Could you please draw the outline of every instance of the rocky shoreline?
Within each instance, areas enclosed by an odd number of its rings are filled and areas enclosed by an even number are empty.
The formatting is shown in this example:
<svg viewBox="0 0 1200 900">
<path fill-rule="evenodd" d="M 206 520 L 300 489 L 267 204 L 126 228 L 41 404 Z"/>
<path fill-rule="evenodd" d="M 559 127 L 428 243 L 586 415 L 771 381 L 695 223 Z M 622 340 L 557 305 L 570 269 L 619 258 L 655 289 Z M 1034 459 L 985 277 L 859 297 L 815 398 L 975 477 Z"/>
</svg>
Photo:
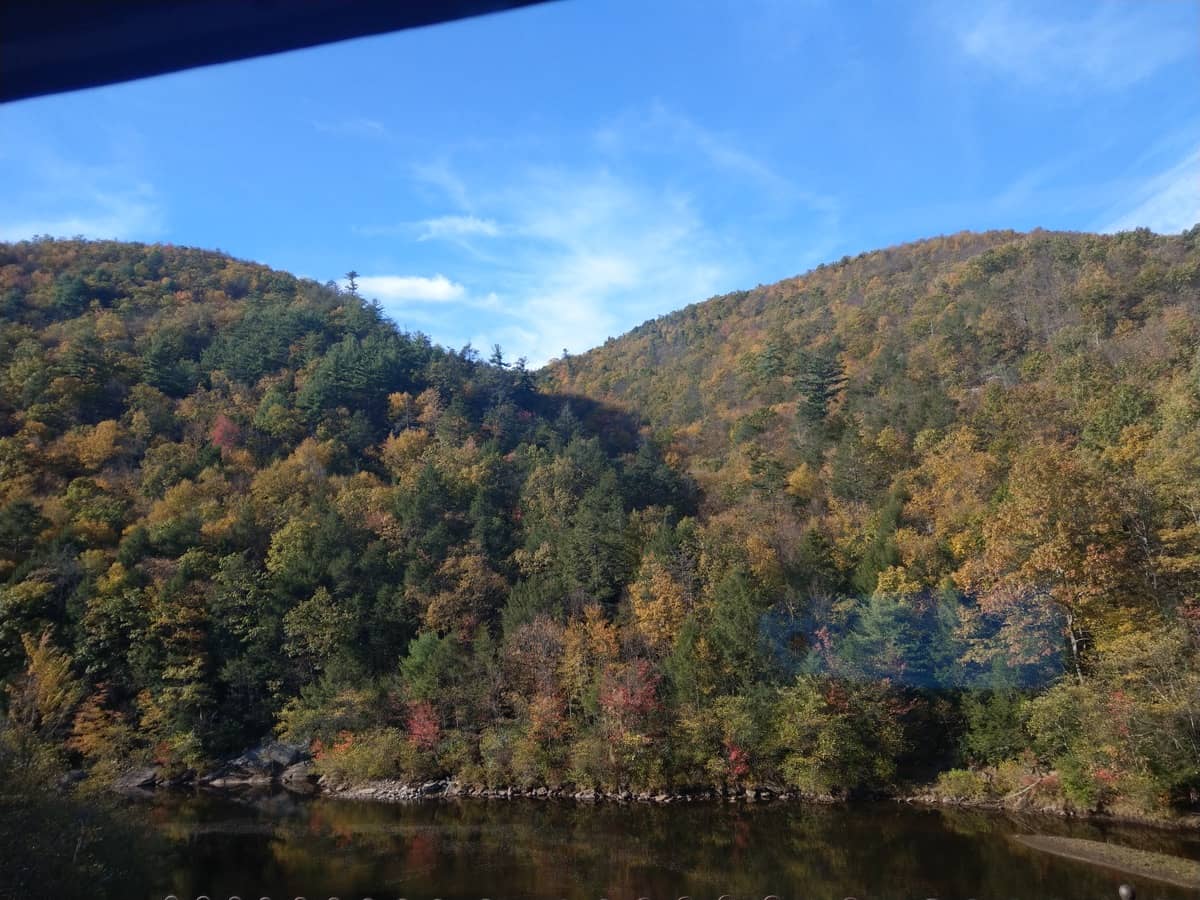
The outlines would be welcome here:
<svg viewBox="0 0 1200 900">
<path fill-rule="evenodd" d="M 217 791 L 238 791 L 250 789 L 282 789 L 303 794 L 318 794 L 349 799 L 391 802 L 439 798 L 472 797 L 494 799 L 522 798 L 629 803 L 635 802 L 664 804 L 707 801 L 752 802 L 803 800 L 811 802 L 837 802 L 835 797 L 806 794 L 772 784 L 749 786 L 708 785 L 668 791 L 607 790 L 569 785 L 531 787 L 505 786 L 496 787 L 444 778 L 417 782 L 394 779 L 383 779 L 349 782 L 318 774 L 310 751 L 303 745 L 270 742 L 241 754 L 204 773 L 194 771 L 170 772 L 153 765 L 130 769 L 115 780 L 113 788 L 124 794 L 147 795 L 158 789 L 205 789 Z"/>
<path fill-rule="evenodd" d="M 171 772 L 156 766 L 136 767 L 125 772 L 114 781 L 113 789 L 120 793 L 135 795 L 149 794 L 157 789 L 205 788 L 215 790 L 240 790 L 250 788 L 282 788 L 299 793 L 317 793 L 318 786 L 311 753 L 302 745 L 272 742 L 250 750 L 223 763 L 211 771 L 202 773 L 191 770 Z"/>
<path fill-rule="evenodd" d="M 714 786 L 678 791 L 635 792 L 628 790 L 609 791 L 593 788 L 578 789 L 574 786 L 524 788 L 511 786 L 491 787 L 479 784 L 464 784 L 453 779 L 442 779 L 417 783 L 394 780 L 375 780 L 353 783 L 339 783 L 322 777 L 315 785 L 322 794 L 348 799 L 391 802 L 441 798 L 468 797 L 490 799 L 517 799 L 571 800 L 583 802 L 648 803 L 661 805 L 692 802 L 758 802 L 804 800 L 810 802 L 837 802 L 835 798 L 802 794 L 773 786 L 734 787 Z"/>
<path fill-rule="evenodd" d="M 207 790 L 216 792 L 271 791 L 283 790 L 300 795 L 319 795 L 350 800 L 394 803 L 456 798 L 560 800 L 587 803 L 642 803 L 662 805 L 698 802 L 775 802 L 840 803 L 841 798 L 792 790 L 772 784 L 746 786 L 704 785 L 666 791 L 607 790 L 573 785 L 546 787 L 490 786 L 447 778 L 418 781 L 379 779 L 350 782 L 319 774 L 307 746 L 272 742 L 250 750 L 203 774 L 194 771 L 170 772 L 152 766 L 130 769 L 113 782 L 114 790 L 130 796 L 151 797 L 156 790 Z M 1016 812 L 1172 829 L 1200 829 L 1200 817 L 1193 815 L 1172 818 L 1076 809 L 1058 805 L 1040 806 L 1034 803 L 1005 803 L 995 799 L 957 799 L 926 793 L 877 798 L 916 806 L 971 809 L 995 812 Z"/>
<path fill-rule="evenodd" d="M 839 802 L 835 797 L 803 793 L 772 784 L 746 786 L 704 785 L 666 791 L 607 790 L 568 784 L 549 787 L 490 786 L 445 778 L 416 782 L 397 779 L 380 779 L 350 782 L 317 773 L 310 751 L 303 746 L 274 742 L 247 751 L 204 773 L 191 770 L 171 772 L 155 766 L 134 767 L 118 777 L 112 785 L 115 791 L 129 795 L 146 796 L 157 790 L 199 789 L 224 792 L 281 789 L 302 794 L 319 794 L 347 799 L 392 802 L 440 798 L 528 799 L 571 800 L 582 802 L 648 803 L 661 804 L 713 801 L 738 802 L 803 801 L 831 803 Z"/>
<path fill-rule="evenodd" d="M 433 780 L 419 783 L 383 779 L 352 783 L 338 783 L 322 777 L 316 784 L 316 791 L 324 795 L 346 799 L 381 802 L 401 802 L 440 798 L 527 799 L 567 800 L 590 803 L 645 803 L 663 805 L 694 802 L 793 802 L 835 804 L 846 802 L 843 798 L 783 789 L 773 785 L 746 787 L 712 786 L 680 791 L 639 792 L 586 789 L 578 790 L 574 787 L 538 788 L 501 787 L 491 788 L 481 785 L 465 785 L 452 779 Z M 956 800 L 924 794 L 920 795 L 880 796 L 872 799 L 932 808 L 956 808 L 998 813 L 1019 813 L 1153 827 L 1175 830 L 1200 829 L 1200 817 L 1157 818 L 1149 816 L 1073 809 L 1061 806 L 1015 805 L 992 800 Z"/>
</svg>

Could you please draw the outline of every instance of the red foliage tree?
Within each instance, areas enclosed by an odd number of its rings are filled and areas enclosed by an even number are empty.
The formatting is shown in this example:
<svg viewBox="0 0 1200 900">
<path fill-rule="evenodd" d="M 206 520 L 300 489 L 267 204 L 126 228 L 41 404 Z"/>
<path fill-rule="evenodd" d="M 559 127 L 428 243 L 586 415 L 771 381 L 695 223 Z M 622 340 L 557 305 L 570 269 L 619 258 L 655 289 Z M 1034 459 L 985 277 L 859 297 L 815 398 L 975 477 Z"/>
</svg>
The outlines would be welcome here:
<svg viewBox="0 0 1200 900">
<path fill-rule="evenodd" d="M 749 772 L 748 754 L 740 747 L 730 742 L 727 746 L 727 756 L 730 776 L 735 780 L 739 780 L 745 777 Z"/>
<path fill-rule="evenodd" d="M 440 725 L 438 715 L 432 704 L 428 700 L 410 703 L 407 727 L 410 742 L 421 750 L 430 751 L 436 748 L 440 734 Z"/>
<path fill-rule="evenodd" d="M 602 711 L 622 730 L 634 730 L 661 708 L 657 693 L 660 677 L 654 670 L 650 662 L 643 659 L 624 664 L 611 665 L 607 667 L 601 680 L 599 701 Z"/>
<path fill-rule="evenodd" d="M 236 448 L 240 439 L 240 429 L 232 420 L 222 413 L 217 416 L 210 432 L 210 440 L 213 445 L 226 452 Z"/>
</svg>

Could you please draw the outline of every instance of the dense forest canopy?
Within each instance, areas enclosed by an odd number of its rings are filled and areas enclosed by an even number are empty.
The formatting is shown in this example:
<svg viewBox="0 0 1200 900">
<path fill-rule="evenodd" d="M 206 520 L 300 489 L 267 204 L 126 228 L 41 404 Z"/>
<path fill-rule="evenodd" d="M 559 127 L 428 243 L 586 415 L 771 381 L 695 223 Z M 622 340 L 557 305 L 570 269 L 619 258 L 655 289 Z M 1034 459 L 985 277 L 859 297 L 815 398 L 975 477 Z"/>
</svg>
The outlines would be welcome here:
<svg viewBox="0 0 1200 900">
<path fill-rule="evenodd" d="M 271 734 L 310 744 L 331 778 L 455 776 L 478 783 L 656 788 L 700 784 L 784 784 L 815 795 L 892 791 L 935 779 L 943 795 L 971 799 L 1028 793 L 1083 808 L 1179 809 L 1196 804 L 1200 780 L 1200 227 L 1182 235 L 961 234 L 843 260 L 798 278 L 694 305 L 540 372 L 399 331 L 365 298 L 213 253 L 162 246 L 43 239 L 0 247 L 0 673 L 5 683 L 4 765 L 78 765 L 103 778 L 135 760 L 199 770 Z"/>
</svg>

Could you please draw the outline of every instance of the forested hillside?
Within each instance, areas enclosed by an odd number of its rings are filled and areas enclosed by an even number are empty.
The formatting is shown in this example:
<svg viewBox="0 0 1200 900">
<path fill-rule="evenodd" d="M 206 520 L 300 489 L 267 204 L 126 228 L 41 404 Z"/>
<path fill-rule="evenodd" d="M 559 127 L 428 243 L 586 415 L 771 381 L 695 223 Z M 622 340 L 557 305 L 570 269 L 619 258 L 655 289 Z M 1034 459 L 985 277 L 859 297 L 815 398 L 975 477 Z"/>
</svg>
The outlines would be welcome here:
<svg viewBox="0 0 1200 900">
<path fill-rule="evenodd" d="M 0 675 L 7 684 L 0 756 L 3 777 L 76 765 L 103 779 L 136 761 L 199 771 L 272 734 L 313 747 L 319 769 L 335 778 L 456 776 L 470 783 L 655 788 L 703 784 L 776 784 L 815 794 L 892 791 L 937 778 L 941 794 L 968 799 L 1019 795 L 1084 808 L 1158 810 L 1196 805 L 1200 775 L 1200 230 L 1179 237 L 986 234 L 939 239 L 843 261 L 800 278 L 690 307 L 541 373 L 397 331 L 367 299 L 213 253 L 133 244 L 42 240 L 0 247 Z"/>
<path fill-rule="evenodd" d="M 961 234 L 849 258 L 794 279 L 696 304 L 552 367 L 547 384 L 625 408 L 650 422 L 670 461 L 688 471 L 702 488 L 704 526 L 744 553 L 771 600 L 767 615 L 808 617 L 806 663 L 862 690 L 887 683 L 896 729 L 888 755 L 928 751 L 942 733 L 959 735 L 959 761 L 980 767 L 983 780 L 957 772 L 942 785 L 953 794 L 1008 794 L 1030 783 L 1015 771 L 1047 773 L 1081 807 L 1135 796 L 1144 807 L 1195 797 L 1200 771 L 1200 683 L 1196 653 L 1200 608 L 1200 227 L 1175 238 L 1139 231 L 1110 236 L 1037 232 Z M 954 709 L 930 703 L 939 727 L 906 732 L 921 705 L 912 690 L 949 687 Z M 844 755 L 847 742 L 809 737 L 804 760 Z M 832 715 L 836 692 L 826 685 L 809 714 Z M 676 572 L 691 571 L 678 556 L 666 564 Z"/>
<path fill-rule="evenodd" d="M 526 697 L 500 673 L 524 679 L 544 654 L 540 641 L 567 616 L 605 627 L 636 568 L 642 546 L 689 509 L 690 490 L 619 415 L 537 393 L 523 363 L 440 349 L 422 336 L 400 333 L 360 297 L 214 254 L 168 247 L 44 240 L 0 249 L 1 479 L 0 667 L 8 684 L 9 738 L 32 737 L 80 762 L 113 766 L 142 757 L 175 768 L 204 766 L 279 729 L 293 738 L 334 743 L 364 729 L 424 729 L 417 747 L 432 767 L 436 750 L 456 766 L 470 761 L 485 725 L 526 715 Z M 638 668 L 632 660 L 613 669 L 614 679 Z"/>
</svg>

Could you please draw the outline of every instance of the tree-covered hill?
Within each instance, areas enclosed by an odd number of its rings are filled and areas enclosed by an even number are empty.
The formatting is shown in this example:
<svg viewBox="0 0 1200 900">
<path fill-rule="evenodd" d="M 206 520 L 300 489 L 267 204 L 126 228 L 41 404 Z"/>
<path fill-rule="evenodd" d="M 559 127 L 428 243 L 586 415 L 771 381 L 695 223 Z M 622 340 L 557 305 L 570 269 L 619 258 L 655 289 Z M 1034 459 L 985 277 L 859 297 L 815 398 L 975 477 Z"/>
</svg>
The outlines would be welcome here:
<svg viewBox="0 0 1200 900">
<path fill-rule="evenodd" d="M 521 634 L 538 615 L 614 608 L 637 564 L 643 534 L 670 527 L 691 503 L 688 486 L 660 461 L 627 420 L 594 404 L 539 394 L 523 364 L 441 349 L 421 335 L 401 333 L 359 296 L 216 254 L 172 247 L 43 240 L 0 247 L 0 579 L 0 672 L 10 682 L 9 717 L 75 755 L 114 763 L 142 752 L 170 765 L 196 765 L 260 740 L 283 720 L 294 736 L 329 737 L 381 710 L 370 693 L 392 679 L 399 690 L 379 723 L 405 722 L 400 661 L 485 693 L 475 699 L 426 687 L 460 719 L 473 722 L 493 685 L 469 668 L 494 662 L 493 638 Z"/>
<path fill-rule="evenodd" d="M 104 777 L 135 760 L 197 770 L 272 733 L 310 744 L 331 777 L 455 775 L 475 783 L 653 788 L 684 785 L 774 783 L 820 794 L 897 790 L 936 777 L 947 796 L 1016 796 L 1086 808 L 1186 808 L 1200 790 L 1200 349 L 1200 231 L 1178 237 L 986 234 L 939 239 L 844 261 L 789 281 L 693 306 L 541 373 L 399 332 L 364 298 L 209 252 L 129 244 L 42 240 L 0 247 L 0 675 L 7 684 L 0 770 L 76 764 Z"/>
<path fill-rule="evenodd" d="M 776 601 L 808 612 L 814 629 L 863 629 L 865 617 L 880 617 L 871 652 L 876 676 L 927 681 L 894 621 L 939 598 L 954 598 L 959 659 L 986 665 L 996 684 L 1057 684 L 1041 701 L 1011 708 L 1005 691 L 982 694 L 996 715 L 971 700 L 963 707 L 965 761 L 998 763 L 1031 752 L 1047 767 L 1063 768 L 1079 798 L 1097 798 L 1138 780 L 1160 786 L 1162 758 L 1129 737 L 1175 746 L 1194 791 L 1200 748 L 1195 648 L 1200 614 L 1200 226 L 1174 238 L 1138 231 L 1110 236 L 1040 232 L 955 235 L 848 258 L 793 279 L 689 306 L 550 368 L 545 384 L 622 407 L 650 422 L 670 461 L 684 468 L 702 486 L 704 522 L 719 525 L 729 544 L 755 546 L 776 576 Z M 1021 675 L 1020 666 L 1056 657 L 1063 661 L 1061 681 L 1046 670 Z M 1181 716 L 1182 731 L 1147 716 L 1149 706 Z M 993 635 L 983 642 L 971 619 L 991 615 Z"/>
<path fill-rule="evenodd" d="M 1056 565 L 1071 589 L 1136 609 L 1142 602 L 1163 613 L 1195 600 L 1200 578 L 1196 525 L 1200 509 L 1200 227 L 1176 238 L 1134 231 L 1109 237 L 1045 232 L 964 234 L 862 255 L 777 284 L 709 300 L 653 321 L 588 353 L 554 363 L 543 380 L 550 388 L 590 396 L 648 421 L 673 462 L 687 469 L 702 487 L 706 517 L 724 519 L 731 535 L 764 538 L 789 573 L 801 571 L 818 535 L 838 570 L 832 582 L 865 595 L 893 583 L 918 591 L 956 586 L 981 596 L 1045 578 Z M 1041 542 L 1068 536 L 1078 559 L 1030 562 Z M 1112 630 L 1085 614 L 1093 639 Z M 1005 513 L 1025 532 L 1001 531 Z"/>
</svg>

